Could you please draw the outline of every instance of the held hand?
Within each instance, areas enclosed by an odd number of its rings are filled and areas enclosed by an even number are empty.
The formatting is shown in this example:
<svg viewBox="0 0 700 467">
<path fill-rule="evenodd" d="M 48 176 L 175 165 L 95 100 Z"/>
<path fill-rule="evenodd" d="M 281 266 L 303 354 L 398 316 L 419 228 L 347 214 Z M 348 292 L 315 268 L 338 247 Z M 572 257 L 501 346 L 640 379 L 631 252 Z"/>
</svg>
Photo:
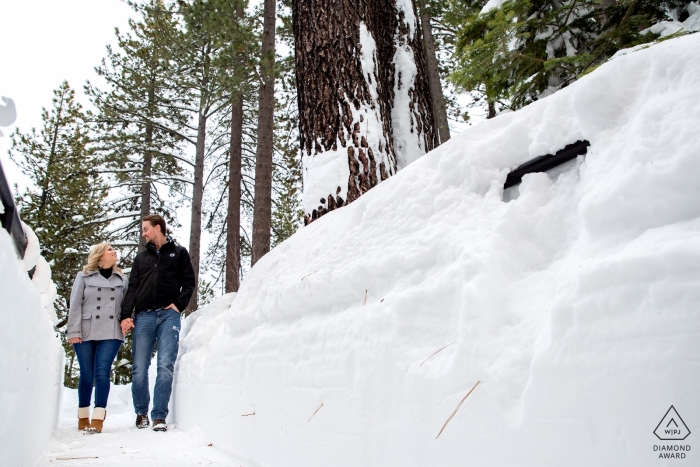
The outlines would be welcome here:
<svg viewBox="0 0 700 467">
<path fill-rule="evenodd" d="M 132 319 L 131 318 L 127 318 L 127 319 L 122 320 L 120 324 L 122 332 L 123 335 L 126 336 L 130 330 L 134 328 L 135 327 Z"/>
<path fill-rule="evenodd" d="M 176 307 L 174 303 L 172 303 L 166 307 L 164 308 L 167 309 L 172 309 L 177 312 L 179 313 L 180 312 L 178 308 Z"/>
<path fill-rule="evenodd" d="M 80 344 L 82 343 L 82 339 L 79 337 L 76 337 L 68 339 L 68 343 L 73 344 Z"/>
</svg>

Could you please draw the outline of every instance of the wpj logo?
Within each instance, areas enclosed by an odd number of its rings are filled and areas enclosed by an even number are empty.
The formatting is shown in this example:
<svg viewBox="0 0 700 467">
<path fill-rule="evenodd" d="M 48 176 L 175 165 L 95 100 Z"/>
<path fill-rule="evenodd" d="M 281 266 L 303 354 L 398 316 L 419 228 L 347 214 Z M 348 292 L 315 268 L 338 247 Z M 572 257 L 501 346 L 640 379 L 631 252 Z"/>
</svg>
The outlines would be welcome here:
<svg viewBox="0 0 700 467">
<path fill-rule="evenodd" d="M 683 440 L 691 433 L 687 426 L 673 406 L 671 406 L 659 424 L 654 431 L 654 434 L 661 440 Z"/>
<path fill-rule="evenodd" d="M 673 406 L 671 406 L 653 432 L 660 440 L 669 441 L 675 441 L 684 440 L 689 436 L 690 432 L 687 426 Z M 667 444 L 662 445 L 654 445 L 653 450 L 659 453 L 659 458 L 671 458 L 686 459 L 686 451 L 690 451 L 691 445 Z"/>
</svg>

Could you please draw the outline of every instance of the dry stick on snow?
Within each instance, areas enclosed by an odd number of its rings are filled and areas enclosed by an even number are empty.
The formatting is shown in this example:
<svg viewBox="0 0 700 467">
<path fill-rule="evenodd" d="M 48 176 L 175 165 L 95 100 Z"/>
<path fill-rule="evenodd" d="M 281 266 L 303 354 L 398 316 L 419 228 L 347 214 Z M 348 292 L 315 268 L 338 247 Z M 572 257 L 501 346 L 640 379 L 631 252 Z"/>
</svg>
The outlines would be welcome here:
<svg viewBox="0 0 700 467">
<path fill-rule="evenodd" d="M 61 458 L 56 458 L 56 460 L 77 460 L 92 459 L 96 459 L 99 457 L 95 456 L 88 456 L 84 457 L 79 457 Z"/>
<path fill-rule="evenodd" d="M 472 388 L 465 396 L 460 402 L 446 421 L 442 428 L 438 434 L 435 439 L 437 439 L 441 434 L 447 425 L 456 413 L 461 406 L 462 404 L 472 392 L 480 382 L 481 381 L 477 381 L 477 382 Z"/>
<path fill-rule="evenodd" d="M 364 306 L 366 305 L 368 290 L 366 289 L 365 295 L 363 303 L 363 307 Z"/>
<path fill-rule="evenodd" d="M 456 343 L 457 342 L 453 342 L 451 343 L 446 345 L 441 348 L 432 354 L 422 362 L 420 366 L 421 366 L 431 358 L 438 353 L 444 349 Z"/>
<path fill-rule="evenodd" d="M 253 416 L 255 415 L 255 412 L 248 414 L 243 414 L 240 416 L 244 417 Z"/>
<path fill-rule="evenodd" d="M 311 297 L 312 297 L 311 286 L 310 288 L 310 283 L 307 279 L 307 284 L 309 288 L 309 292 Z"/>
<path fill-rule="evenodd" d="M 307 423 L 311 421 L 311 420 L 316 414 L 323 406 L 324 404 L 322 403 L 316 410 L 312 415 L 308 421 Z"/>
<path fill-rule="evenodd" d="M 317 270 L 313 272 L 308 274 L 300 279 L 302 280 L 302 281 L 311 275 L 319 271 Z"/>
</svg>

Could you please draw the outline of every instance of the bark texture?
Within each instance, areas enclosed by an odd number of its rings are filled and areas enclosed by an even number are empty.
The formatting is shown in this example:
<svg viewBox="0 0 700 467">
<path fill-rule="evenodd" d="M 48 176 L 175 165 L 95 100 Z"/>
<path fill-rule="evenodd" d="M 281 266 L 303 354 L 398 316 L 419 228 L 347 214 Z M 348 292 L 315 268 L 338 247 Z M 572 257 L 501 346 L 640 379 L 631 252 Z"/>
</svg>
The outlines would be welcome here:
<svg viewBox="0 0 700 467">
<path fill-rule="evenodd" d="M 293 20 L 300 127 L 300 141 L 305 163 L 305 220 L 306 224 L 339 207 L 354 200 L 400 169 L 403 154 L 416 149 L 408 147 L 403 139 L 396 139 L 397 115 L 404 120 L 403 134 L 412 133 L 424 154 L 436 145 L 431 97 L 426 74 L 421 36 L 415 20 L 415 11 L 404 12 L 397 5 L 397 0 L 293 0 Z M 332 157 L 347 158 L 349 173 L 347 181 L 338 180 L 339 186 L 327 186 L 313 192 L 319 193 L 318 206 L 312 208 L 306 198 L 310 185 L 307 179 L 311 159 L 330 152 L 336 153 Z M 409 56 L 415 66 L 415 76 L 410 76 L 407 71 L 396 64 L 398 58 Z M 408 91 L 408 100 L 404 109 L 395 108 L 396 93 Z"/>
<path fill-rule="evenodd" d="M 256 167 L 253 224 L 252 255 L 251 261 L 253 265 L 270 250 L 272 217 L 272 169 L 274 106 L 274 85 L 275 81 L 274 72 L 276 5 L 276 0 L 265 0 L 264 8 L 263 37 L 261 53 L 261 77 L 262 81 L 259 96 L 258 133 L 258 145 L 256 151 Z"/>
<path fill-rule="evenodd" d="M 442 89 L 434 39 L 432 32 L 432 28 L 430 11 L 426 6 L 425 0 L 420 0 L 421 18 L 421 23 L 425 47 L 426 59 L 426 63 L 435 119 L 435 124 L 439 138 L 439 143 L 442 144 L 450 139 L 450 132 L 447 117 L 446 105 Z"/>
<path fill-rule="evenodd" d="M 237 292 L 240 285 L 240 268 L 241 264 L 240 253 L 240 222 L 241 212 L 240 208 L 241 196 L 242 137 L 243 125 L 243 101 L 241 93 L 236 93 L 232 107 L 229 171 L 229 188 L 227 220 L 226 272 L 225 289 L 226 293 Z"/>
</svg>

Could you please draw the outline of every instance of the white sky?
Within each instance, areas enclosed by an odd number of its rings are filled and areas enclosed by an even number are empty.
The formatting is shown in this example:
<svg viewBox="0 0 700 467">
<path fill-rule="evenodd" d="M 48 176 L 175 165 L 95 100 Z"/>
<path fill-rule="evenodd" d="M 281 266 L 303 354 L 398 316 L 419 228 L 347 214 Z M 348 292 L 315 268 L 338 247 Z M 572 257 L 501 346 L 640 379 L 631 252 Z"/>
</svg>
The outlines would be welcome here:
<svg viewBox="0 0 700 467">
<path fill-rule="evenodd" d="M 106 54 L 105 45 L 115 42 L 114 27 L 126 30 L 129 17 L 135 13 L 121 0 L 7 0 L 0 7 L 0 94 L 14 100 L 18 115 L 14 125 L 24 132 L 41 125 L 41 108 L 50 106 L 53 92 L 65 78 L 76 91 L 76 95 L 83 105 L 88 105 L 81 91 L 87 78 L 95 82 L 96 75 L 93 69 Z M 15 128 L 2 128 L 5 137 L 0 138 L 0 159 L 11 184 L 18 183 L 21 192 L 28 182 L 7 155 L 9 147 L 9 135 Z"/>
<path fill-rule="evenodd" d="M 76 97 L 85 107 L 90 105 L 83 93 L 83 86 L 87 80 L 100 84 L 94 69 L 106 55 L 106 44 L 116 45 L 115 26 L 122 32 L 128 31 L 128 19 L 139 15 L 120 0 L 7 0 L 0 7 L 0 94 L 13 99 L 17 109 L 17 119 L 12 127 L 1 129 L 5 136 L 0 138 L 0 160 L 11 185 L 18 184 L 21 193 L 30 182 L 9 158 L 7 153 L 10 147 L 9 134 L 17 127 L 24 133 L 32 127 L 41 128 L 41 107 L 50 107 L 53 92 L 65 78 L 76 92 Z M 175 234 L 181 244 L 187 246 L 189 241 L 189 206 L 178 210 L 178 218 L 182 226 Z"/>
</svg>

